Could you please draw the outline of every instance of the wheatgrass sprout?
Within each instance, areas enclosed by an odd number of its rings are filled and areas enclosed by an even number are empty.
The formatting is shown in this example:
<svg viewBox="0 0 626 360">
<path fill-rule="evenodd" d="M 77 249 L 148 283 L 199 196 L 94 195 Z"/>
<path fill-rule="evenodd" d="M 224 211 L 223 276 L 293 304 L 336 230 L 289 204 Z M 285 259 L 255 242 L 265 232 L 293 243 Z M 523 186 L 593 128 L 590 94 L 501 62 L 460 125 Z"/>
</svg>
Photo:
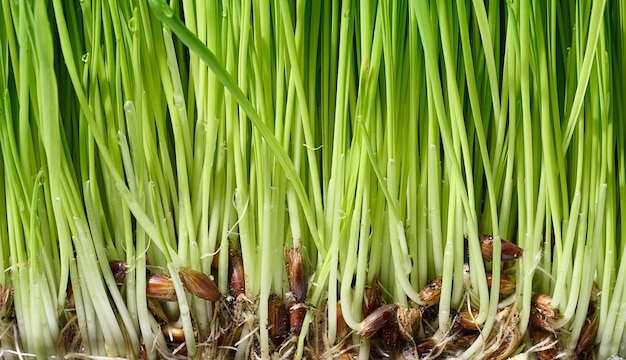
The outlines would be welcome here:
<svg viewBox="0 0 626 360">
<path fill-rule="evenodd" d="M 7 358 L 67 356 L 109 358 L 448 358 L 573 357 L 602 359 L 626 355 L 625 266 L 622 237 L 626 182 L 624 100 L 626 8 L 617 1 L 353 1 L 240 1 L 86 0 L 78 2 L 0 1 L 0 354 Z"/>
</svg>

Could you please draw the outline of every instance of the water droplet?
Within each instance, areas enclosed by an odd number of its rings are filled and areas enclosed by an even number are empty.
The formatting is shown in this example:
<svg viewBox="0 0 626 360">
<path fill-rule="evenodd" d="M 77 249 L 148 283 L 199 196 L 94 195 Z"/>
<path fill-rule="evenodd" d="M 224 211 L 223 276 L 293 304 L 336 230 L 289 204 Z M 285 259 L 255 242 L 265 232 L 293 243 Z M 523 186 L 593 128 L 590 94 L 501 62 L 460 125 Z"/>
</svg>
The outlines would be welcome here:
<svg viewBox="0 0 626 360">
<path fill-rule="evenodd" d="M 81 60 L 85 63 L 87 63 L 89 59 L 89 53 L 84 53 L 86 54 L 82 55 Z"/>
<path fill-rule="evenodd" d="M 124 109 L 127 113 L 131 113 L 134 112 L 134 104 L 133 102 L 129 100 L 124 103 Z"/>
<path fill-rule="evenodd" d="M 178 94 L 174 95 L 174 103 L 177 108 L 183 108 L 185 104 L 185 98 L 181 94 Z"/>
<path fill-rule="evenodd" d="M 136 21 L 135 17 L 133 17 L 129 20 L 128 25 L 129 29 L 131 32 L 135 32 L 136 30 Z"/>
<path fill-rule="evenodd" d="M 226 18 L 228 14 L 226 10 L 224 10 L 222 11 L 222 15 L 225 19 Z"/>
</svg>

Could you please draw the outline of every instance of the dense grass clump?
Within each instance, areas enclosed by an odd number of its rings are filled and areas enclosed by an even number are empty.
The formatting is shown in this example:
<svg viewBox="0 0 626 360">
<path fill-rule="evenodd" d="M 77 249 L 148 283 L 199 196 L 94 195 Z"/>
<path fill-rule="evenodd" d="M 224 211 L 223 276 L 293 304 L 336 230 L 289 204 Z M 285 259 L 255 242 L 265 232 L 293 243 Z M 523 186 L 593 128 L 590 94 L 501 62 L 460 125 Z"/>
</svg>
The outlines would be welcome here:
<svg viewBox="0 0 626 360">
<path fill-rule="evenodd" d="M 626 8 L 620 1 L 382 1 L 289 1 L 39 0 L 0 0 L 0 269 L 0 354 L 6 358 L 64 356 L 94 358 L 439 358 L 504 359 L 516 356 L 544 359 L 570 357 L 606 359 L 613 355 L 626 356 L 626 250 L 622 226 L 626 221 L 626 134 L 623 84 L 626 80 Z"/>
</svg>

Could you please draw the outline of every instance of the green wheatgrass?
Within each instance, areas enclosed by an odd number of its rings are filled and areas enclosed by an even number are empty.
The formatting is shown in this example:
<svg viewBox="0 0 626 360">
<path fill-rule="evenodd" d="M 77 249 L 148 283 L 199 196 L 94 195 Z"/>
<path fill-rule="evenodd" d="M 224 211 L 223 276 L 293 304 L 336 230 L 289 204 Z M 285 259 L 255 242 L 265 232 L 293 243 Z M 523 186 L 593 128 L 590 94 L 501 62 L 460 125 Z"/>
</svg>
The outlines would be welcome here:
<svg viewBox="0 0 626 360">
<path fill-rule="evenodd" d="M 247 357 L 251 350 L 266 359 L 283 350 L 297 358 L 337 354 L 358 343 L 360 359 L 378 350 L 379 339 L 340 338 L 338 308 L 350 330 L 361 329 L 366 288 L 379 285 L 384 302 L 413 307 L 424 305 L 418 293 L 428 282 L 443 277 L 433 340 L 449 343 L 456 310 L 476 310 L 482 336 L 458 356 L 472 359 L 492 344 L 502 329 L 497 314 L 505 307 L 518 317 L 517 332 L 528 333 L 534 294 L 551 295 L 551 306 L 563 316 L 552 324 L 559 330 L 559 351 L 573 353 L 592 307 L 598 314 L 597 356 L 624 355 L 624 276 L 621 229 L 624 171 L 621 117 L 622 113 L 623 7 L 606 1 L 550 3 L 465 1 L 456 3 L 411 1 L 245 2 L 83 1 L 72 7 L 59 1 L 18 3 L 5 0 L 1 4 L 0 57 L 3 102 L 0 108 L 1 219 L 0 284 L 13 287 L 17 327 L 10 324 L 10 310 L 1 309 L 3 331 L 15 332 L 16 339 L 2 337 L 2 347 L 46 356 L 65 351 L 62 339 L 74 325 L 79 331 L 84 355 L 135 357 L 143 345 L 150 359 L 172 351 L 145 294 L 147 272 L 170 275 L 179 301 L 162 305 L 170 326 L 182 326 L 189 355 Z M 302 334 L 279 350 L 270 338 L 268 299 L 275 293 L 288 298 L 289 287 L 283 254 L 285 246 L 303 249 L 309 283 Z M 246 273 L 246 303 L 240 341 L 215 350 L 209 345 L 222 334 L 218 321 L 229 317 L 229 249 L 240 248 Z M 183 265 L 213 275 L 224 300 L 213 303 L 187 293 L 177 273 Z M 501 299 L 497 286 L 487 287 L 486 270 L 496 284 L 504 273 L 516 277 L 515 294 Z M 510 265 L 499 261 L 503 238 L 524 248 L 524 256 Z M 109 266 L 109 260 L 124 260 L 128 265 L 125 284 L 118 287 Z M 493 235 L 493 262 L 483 260 L 478 234 Z"/>
</svg>

